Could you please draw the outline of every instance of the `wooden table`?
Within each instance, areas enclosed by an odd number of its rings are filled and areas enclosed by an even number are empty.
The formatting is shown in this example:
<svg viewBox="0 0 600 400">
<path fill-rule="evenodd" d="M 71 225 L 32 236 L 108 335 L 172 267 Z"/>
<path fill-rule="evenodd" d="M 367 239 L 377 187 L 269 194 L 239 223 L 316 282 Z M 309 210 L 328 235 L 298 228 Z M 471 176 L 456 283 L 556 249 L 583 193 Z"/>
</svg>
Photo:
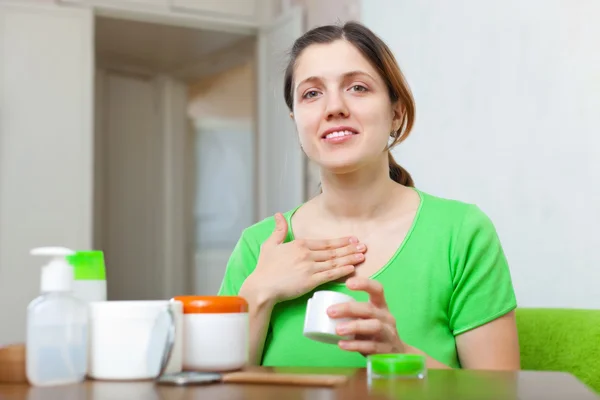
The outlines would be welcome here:
<svg viewBox="0 0 600 400">
<path fill-rule="evenodd" d="M 134 400 L 138 399 L 151 400 L 184 400 L 207 399 L 250 400 L 255 399 L 272 400 L 397 399 L 483 400 L 490 399 L 501 400 L 558 399 L 562 400 L 571 399 L 583 400 L 600 398 L 570 374 L 555 372 L 485 372 L 461 370 L 430 370 L 426 379 L 419 381 L 380 380 L 369 382 L 364 369 L 354 369 L 277 368 L 276 371 L 283 372 L 342 374 L 351 377 L 347 383 L 335 388 L 325 388 L 275 385 L 218 383 L 200 386 L 180 387 L 157 385 L 152 382 L 111 382 L 87 381 L 81 384 L 49 388 L 36 388 L 25 385 L 0 385 L 0 400 Z M 265 368 L 261 370 L 273 370 Z"/>
</svg>

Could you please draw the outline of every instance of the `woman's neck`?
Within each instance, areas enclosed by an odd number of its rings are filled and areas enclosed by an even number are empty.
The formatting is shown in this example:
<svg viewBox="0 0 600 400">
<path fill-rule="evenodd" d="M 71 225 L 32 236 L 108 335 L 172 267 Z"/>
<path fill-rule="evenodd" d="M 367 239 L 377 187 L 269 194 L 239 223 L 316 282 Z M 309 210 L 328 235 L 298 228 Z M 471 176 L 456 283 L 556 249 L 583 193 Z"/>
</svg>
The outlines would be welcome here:
<svg viewBox="0 0 600 400">
<path fill-rule="evenodd" d="M 401 187 L 389 177 L 386 162 L 385 167 L 385 173 L 382 173 L 382 166 L 378 165 L 361 169 L 354 172 L 345 174 L 321 173 L 322 192 L 319 203 L 322 212 L 333 218 L 339 218 L 359 220 L 371 219 L 380 216 L 390 209 L 389 205 L 395 202 L 395 192 Z"/>
</svg>

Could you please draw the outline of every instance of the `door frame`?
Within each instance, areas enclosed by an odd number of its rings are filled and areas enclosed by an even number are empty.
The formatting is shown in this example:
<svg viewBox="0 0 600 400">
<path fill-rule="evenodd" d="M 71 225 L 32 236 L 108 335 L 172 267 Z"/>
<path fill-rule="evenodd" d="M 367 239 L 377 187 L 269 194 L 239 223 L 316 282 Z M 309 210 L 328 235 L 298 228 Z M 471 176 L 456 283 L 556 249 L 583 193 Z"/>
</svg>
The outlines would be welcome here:
<svg viewBox="0 0 600 400">
<path fill-rule="evenodd" d="M 269 175 L 270 171 L 281 168 L 281 162 L 287 164 L 288 160 L 273 160 L 268 158 L 270 138 L 263 133 L 268 130 L 269 117 L 268 113 L 273 109 L 268 105 L 274 94 L 283 106 L 283 84 L 280 91 L 272 94 L 269 82 L 271 72 L 267 69 L 266 62 L 260 62 L 269 58 L 268 37 L 272 31 L 283 25 L 296 23 L 299 19 L 302 31 L 306 26 L 304 8 L 290 5 L 289 1 L 284 3 L 284 7 L 280 15 L 265 23 L 258 32 L 257 43 L 257 55 L 258 115 L 258 134 L 257 138 L 258 144 L 257 152 L 258 156 L 257 171 L 256 175 L 257 179 L 256 184 L 259 189 L 258 193 L 256 214 L 258 219 L 268 218 L 275 212 L 286 212 L 307 199 L 307 162 L 299 143 L 296 148 L 289 148 L 289 152 L 295 152 L 298 157 L 298 162 L 296 171 L 300 174 L 301 187 L 293 201 L 290 196 L 284 201 L 280 201 L 276 207 L 283 209 L 273 209 L 269 196 L 272 191 L 270 187 L 275 180 Z"/>
<path fill-rule="evenodd" d="M 254 38 L 256 43 L 256 64 L 261 65 L 260 58 L 264 51 L 261 47 L 260 32 L 289 18 L 290 12 L 299 9 L 305 10 L 303 6 L 291 6 L 289 1 L 282 4 L 281 16 L 273 16 L 277 0 L 262 0 L 263 4 L 256 24 L 230 19 L 223 19 L 215 16 L 198 14 L 193 15 L 147 7 L 119 7 L 104 4 L 100 1 L 93 1 L 91 5 L 73 3 L 63 0 L 58 0 L 52 7 L 67 8 L 90 8 L 94 17 L 107 17 L 197 29 L 207 29 L 228 32 L 242 33 Z M 161 263 L 163 267 L 161 273 L 164 279 L 161 291 L 165 297 L 175 293 L 191 293 L 194 280 L 196 255 L 193 240 L 194 229 L 182 219 L 174 218 L 182 201 L 169 201 L 162 197 L 164 232 L 184 232 L 183 244 L 176 243 L 173 235 L 163 235 L 164 257 Z M 260 219 L 268 194 L 264 189 L 265 169 L 270 168 L 260 161 L 264 152 L 264 128 L 257 122 L 256 139 L 255 157 L 257 168 L 255 175 L 255 185 L 258 189 L 255 198 L 256 207 L 254 220 Z M 193 207 L 189 200 L 191 188 L 186 186 L 191 179 L 186 172 L 187 162 L 172 162 L 166 167 L 164 178 L 178 183 L 173 185 L 169 185 L 170 189 L 181 192 L 187 207 Z M 173 153 L 179 145 L 164 146 L 163 158 L 169 162 L 177 159 L 179 154 Z M 261 119 L 261 110 L 265 105 L 264 91 L 258 90 L 256 101 L 258 105 L 256 112 L 257 121 Z M 306 195 L 306 165 L 303 166 L 302 192 Z M 256 70 L 257 86 L 263 81 L 260 66 Z M 174 250 L 183 246 L 186 253 L 184 257 L 179 257 Z M 161 118 L 166 129 L 162 132 L 170 131 L 167 126 L 170 123 L 163 113 Z M 167 104 L 161 105 L 161 114 L 171 106 Z M 185 282 L 178 282 L 182 277 L 186 277 Z M 95 216 L 97 204 L 93 208 Z M 93 232 L 98 232 L 95 226 Z M 178 180 L 182 176 L 186 178 Z"/>
<path fill-rule="evenodd" d="M 186 10 L 173 4 L 171 0 L 163 0 L 165 4 L 149 4 L 130 2 L 125 3 L 120 0 L 49 0 L 54 2 L 59 6 L 65 8 L 93 8 L 94 15 L 98 16 L 167 25 L 192 28 L 200 28 L 231 33 L 254 34 L 264 21 L 269 20 L 270 12 L 278 0 L 257 0 L 263 5 L 258 7 L 259 13 L 254 21 L 227 15 L 219 15 L 219 13 L 196 11 L 192 9 Z"/>
<path fill-rule="evenodd" d="M 187 165 L 187 157 L 181 157 L 179 153 L 183 143 L 188 143 L 191 135 L 186 135 L 171 117 L 171 112 L 179 114 L 183 113 L 176 88 L 177 83 L 171 80 L 158 77 L 161 95 L 159 109 L 159 119 L 162 125 L 160 141 L 164 144 L 161 154 L 163 165 L 163 173 L 160 178 L 163 182 L 163 192 L 159 201 L 162 217 L 159 226 L 162 231 L 160 249 L 161 258 L 158 264 L 162 284 L 158 291 L 164 299 L 179 294 L 193 293 L 195 268 L 195 244 L 193 240 L 193 219 L 177 217 L 180 213 L 182 205 L 186 208 L 186 215 L 192 210 L 190 181 Z M 244 33 L 251 37 L 256 37 L 258 29 L 243 22 L 233 21 L 224 22 L 210 15 L 202 16 L 177 13 L 158 12 L 149 10 L 111 7 L 98 3 L 88 6 L 62 2 L 61 8 L 91 7 L 94 17 L 105 17 L 198 29 L 209 29 L 227 32 Z M 98 215 L 105 207 L 102 197 L 98 195 L 94 210 L 97 221 L 102 218 Z M 101 244 L 104 233 L 103 226 L 93 228 L 97 233 L 95 245 Z M 98 93 L 98 99 L 104 98 L 102 93 Z M 169 196 L 170 192 L 179 193 L 175 196 Z M 98 128 L 100 130 L 102 122 L 100 118 Z M 97 104 L 99 112 L 102 104 Z M 97 153 L 106 149 L 97 149 Z M 99 163 L 104 155 L 100 155 Z M 97 143 L 103 145 L 102 140 Z M 103 178 L 100 171 L 99 178 Z"/>
</svg>

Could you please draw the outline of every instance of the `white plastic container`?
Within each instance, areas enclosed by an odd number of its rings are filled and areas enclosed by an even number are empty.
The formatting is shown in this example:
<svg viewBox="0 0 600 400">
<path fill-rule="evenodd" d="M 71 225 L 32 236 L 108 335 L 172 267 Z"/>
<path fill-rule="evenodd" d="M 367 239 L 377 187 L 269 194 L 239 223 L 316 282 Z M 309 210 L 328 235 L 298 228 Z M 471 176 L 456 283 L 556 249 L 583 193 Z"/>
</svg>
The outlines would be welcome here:
<svg viewBox="0 0 600 400">
<path fill-rule="evenodd" d="M 65 259 L 67 255 L 72 254 L 71 249 L 47 247 L 31 250 L 32 255 L 52 256 L 52 260 L 42 268 L 41 279 L 41 290 L 42 294 L 30 303 L 27 310 L 26 355 L 26 373 L 28 381 L 34 386 L 46 386 L 70 384 L 84 381 L 87 372 L 88 336 L 88 316 L 87 305 L 72 294 L 73 269 Z"/>
<path fill-rule="evenodd" d="M 341 340 L 352 340 L 354 336 L 341 336 L 336 333 L 336 328 L 338 324 L 352 320 L 347 318 L 341 318 L 335 319 L 328 316 L 327 309 L 331 306 L 337 304 L 356 301 L 353 297 L 334 291 L 318 291 L 313 294 L 313 297 L 308 300 L 303 333 L 305 337 L 320 342 L 332 344 L 336 344 Z"/>
<path fill-rule="evenodd" d="M 163 373 L 177 373 L 182 371 L 183 306 L 180 302 L 165 300 L 151 300 L 149 301 L 110 301 L 89 303 L 90 311 L 90 347 L 89 378 L 101 380 L 139 380 L 154 379 Z"/>
<path fill-rule="evenodd" d="M 107 295 L 106 274 L 105 270 L 104 257 L 103 251 L 78 251 L 74 254 L 67 257 L 67 259 L 74 269 L 74 276 L 73 291 L 75 296 L 88 303 L 92 302 L 107 301 Z"/>
<path fill-rule="evenodd" d="M 221 372 L 237 370 L 242 368 L 248 363 L 249 349 L 248 345 L 249 335 L 248 304 L 242 297 L 232 296 L 178 296 L 173 299 L 183 302 L 184 318 L 184 346 L 183 366 L 184 370 Z"/>
</svg>

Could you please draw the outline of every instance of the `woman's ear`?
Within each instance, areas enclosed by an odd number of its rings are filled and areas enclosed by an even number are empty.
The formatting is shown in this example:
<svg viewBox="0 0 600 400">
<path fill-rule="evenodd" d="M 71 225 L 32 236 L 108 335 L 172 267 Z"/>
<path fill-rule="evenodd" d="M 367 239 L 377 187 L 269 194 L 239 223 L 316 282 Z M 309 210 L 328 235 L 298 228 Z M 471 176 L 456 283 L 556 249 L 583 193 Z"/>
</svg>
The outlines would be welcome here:
<svg viewBox="0 0 600 400">
<path fill-rule="evenodd" d="M 405 112 L 405 108 L 402 103 L 399 101 L 393 105 L 392 113 L 393 111 L 392 126 L 392 131 L 395 132 L 401 129 L 404 119 Z"/>
<path fill-rule="evenodd" d="M 289 114 L 291 119 L 294 120 L 294 116 L 293 112 L 289 112 L 291 113 Z"/>
</svg>

